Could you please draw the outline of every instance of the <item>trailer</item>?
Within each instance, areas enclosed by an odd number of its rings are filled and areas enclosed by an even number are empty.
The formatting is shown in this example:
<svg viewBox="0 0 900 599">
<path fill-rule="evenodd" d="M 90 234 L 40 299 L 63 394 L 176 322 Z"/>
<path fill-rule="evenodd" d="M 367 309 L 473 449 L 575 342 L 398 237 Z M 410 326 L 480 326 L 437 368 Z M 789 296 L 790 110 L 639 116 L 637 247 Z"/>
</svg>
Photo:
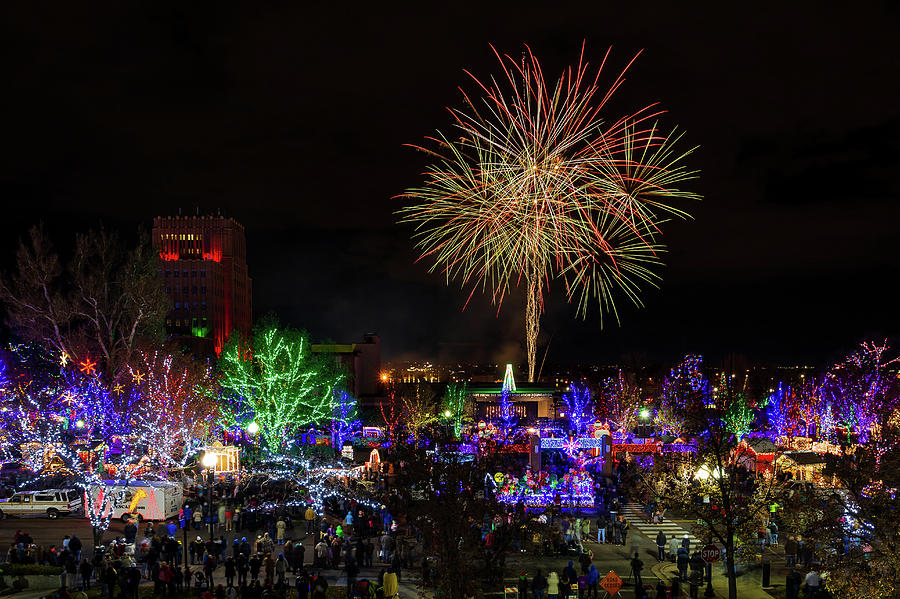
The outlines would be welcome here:
<svg viewBox="0 0 900 599">
<path fill-rule="evenodd" d="M 110 518 L 118 518 L 124 521 L 131 519 L 161 521 L 177 517 L 183 504 L 183 484 L 167 481 L 144 481 L 108 480 L 91 486 L 89 504 L 85 506 L 85 513 L 106 512 Z"/>
</svg>

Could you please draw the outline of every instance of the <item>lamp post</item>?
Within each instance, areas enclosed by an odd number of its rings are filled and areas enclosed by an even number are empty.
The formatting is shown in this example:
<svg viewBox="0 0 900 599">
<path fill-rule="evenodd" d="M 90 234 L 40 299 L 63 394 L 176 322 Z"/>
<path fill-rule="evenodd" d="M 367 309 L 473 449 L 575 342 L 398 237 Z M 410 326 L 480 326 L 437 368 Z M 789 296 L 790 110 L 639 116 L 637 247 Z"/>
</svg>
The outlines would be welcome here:
<svg viewBox="0 0 900 599">
<path fill-rule="evenodd" d="M 711 477 L 717 479 L 721 478 L 721 473 L 720 469 L 715 467 L 711 469 L 705 465 L 701 465 L 696 472 L 696 478 L 702 481 L 705 481 Z M 704 593 L 704 597 L 714 597 L 715 593 L 712 586 L 712 564 L 708 562 L 705 564 L 706 576 L 706 583 L 707 585 Z"/>
<path fill-rule="evenodd" d="M 209 451 L 206 451 L 203 456 L 201 462 L 203 466 L 208 472 L 208 483 L 207 487 L 208 499 L 208 506 L 209 538 L 211 541 L 213 538 L 213 511 L 212 490 L 214 475 L 214 469 L 217 463 L 217 456 Z"/>
<path fill-rule="evenodd" d="M 256 436 L 260 429 L 258 422 L 253 421 L 246 426 L 246 432 L 254 439 L 254 443 L 258 445 L 256 441 Z"/>
</svg>

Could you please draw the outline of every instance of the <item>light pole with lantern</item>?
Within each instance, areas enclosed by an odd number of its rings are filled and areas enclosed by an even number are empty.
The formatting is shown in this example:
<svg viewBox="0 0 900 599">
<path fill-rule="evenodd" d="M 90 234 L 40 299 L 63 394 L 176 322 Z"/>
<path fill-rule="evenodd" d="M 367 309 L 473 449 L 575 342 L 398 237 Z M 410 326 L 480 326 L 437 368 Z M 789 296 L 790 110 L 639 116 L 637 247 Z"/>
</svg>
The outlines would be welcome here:
<svg viewBox="0 0 900 599">
<path fill-rule="evenodd" d="M 217 463 L 217 456 L 208 450 L 203 455 L 201 462 L 203 466 L 207 471 L 208 477 L 207 494 L 209 533 L 209 539 L 213 540 L 213 512 L 212 489 L 214 477 L 214 469 Z"/>
<path fill-rule="evenodd" d="M 255 421 L 251 421 L 247 426 L 245 430 L 251 437 L 253 443 L 258 446 L 258 441 L 256 437 L 259 432 L 260 428 L 259 424 Z M 254 449 L 254 455 L 256 452 Z"/>
</svg>

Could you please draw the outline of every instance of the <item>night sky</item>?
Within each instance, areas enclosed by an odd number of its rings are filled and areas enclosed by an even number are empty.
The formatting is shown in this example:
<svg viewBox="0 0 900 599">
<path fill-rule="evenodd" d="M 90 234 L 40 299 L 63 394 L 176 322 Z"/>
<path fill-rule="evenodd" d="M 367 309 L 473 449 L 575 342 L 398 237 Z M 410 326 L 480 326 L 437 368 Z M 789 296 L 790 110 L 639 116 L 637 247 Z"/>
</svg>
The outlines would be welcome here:
<svg viewBox="0 0 900 599">
<path fill-rule="evenodd" d="M 466 68 L 483 77 L 497 71 L 489 44 L 517 56 L 527 42 L 541 59 L 548 77 L 575 60 L 585 39 L 588 59 L 597 63 L 611 44 L 612 67 L 622 68 L 636 52 L 644 49 L 610 110 L 614 115 L 658 100 L 669 111 L 662 124 L 680 126 L 700 149 L 689 162 L 703 173 L 694 189 L 705 196 L 692 220 L 666 229 L 669 252 L 662 288 L 646 292 L 646 310 L 623 309 L 621 327 L 601 328 L 596 308 L 586 321 L 576 320 L 560 286 L 552 287 L 543 331 L 552 338 L 549 362 L 612 362 L 629 355 L 671 361 L 687 350 L 718 357 L 732 352 L 765 361 L 825 363 L 865 339 L 897 338 L 900 328 L 896 290 L 900 260 L 900 101 L 898 95 L 900 4 L 795 2 L 746 4 L 555 2 L 512 4 L 420 2 L 401 9 L 395 3 L 246 3 L 247 9 L 226 8 L 238 3 L 153 2 L 140 3 L 7 3 L 0 11 L 0 71 L 3 75 L 0 187 L 5 207 L 1 263 L 8 269 L 17 239 L 40 219 L 62 241 L 98 222 L 130 233 L 156 215 L 221 211 L 246 225 L 256 315 L 274 310 L 284 321 L 306 328 L 317 338 L 346 342 L 372 331 L 382 335 L 385 358 L 523 360 L 523 303 L 515 297 L 499 313 L 480 295 L 461 311 L 467 294 L 416 263 L 408 229 L 395 224 L 396 195 L 419 182 L 427 157 L 403 146 L 450 124 L 445 106 L 458 105 Z"/>
</svg>

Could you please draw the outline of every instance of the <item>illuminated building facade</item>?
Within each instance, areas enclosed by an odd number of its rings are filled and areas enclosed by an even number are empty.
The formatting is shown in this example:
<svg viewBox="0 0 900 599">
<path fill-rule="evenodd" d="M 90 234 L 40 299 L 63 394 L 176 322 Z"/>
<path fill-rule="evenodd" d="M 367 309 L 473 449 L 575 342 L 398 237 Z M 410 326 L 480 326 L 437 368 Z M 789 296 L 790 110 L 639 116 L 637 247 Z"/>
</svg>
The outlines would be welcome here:
<svg viewBox="0 0 900 599">
<path fill-rule="evenodd" d="M 218 354 L 234 332 L 249 338 L 252 325 L 252 282 L 248 274 L 246 259 L 246 240 L 243 226 L 233 219 L 220 216 L 155 217 L 152 233 L 153 245 L 159 253 L 159 275 L 169 300 L 171 310 L 166 319 L 166 329 L 169 334 L 180 337 L 193 347 Z"/>
</svg>

